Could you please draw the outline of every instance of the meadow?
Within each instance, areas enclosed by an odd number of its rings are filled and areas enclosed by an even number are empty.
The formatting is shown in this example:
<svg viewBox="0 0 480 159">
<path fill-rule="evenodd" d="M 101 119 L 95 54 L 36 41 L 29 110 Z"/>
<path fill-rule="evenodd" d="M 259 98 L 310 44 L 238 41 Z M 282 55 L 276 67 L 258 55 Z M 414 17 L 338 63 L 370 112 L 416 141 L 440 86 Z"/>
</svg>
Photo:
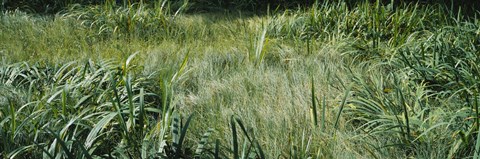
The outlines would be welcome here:
<svg viewBox="0 0 480 159">
<path fill-rule="evenodd" d="M 480 88 L 480 21 L 476 18 L 480 14 L 440 3 L 418 3 L 412 2 L 392 3 L 365 1 L 354 3 L 347 1 L 318 1 L 302 7 L 270 7 L 239 0 L 226 5 L 220 1 L 195 0 L 191 1 L 131 1 L 94 3 L 79 0 L 77 5 L 71 1 L 59 1 L 54 13 L 37 13 L 35 8 L 16 10 L 2 6 L 0 19 L 0 158 L 277 158 L 480 158 L 479 92 Z M 244 10 L 253 7 L 256 11 Z"/>
</svg>

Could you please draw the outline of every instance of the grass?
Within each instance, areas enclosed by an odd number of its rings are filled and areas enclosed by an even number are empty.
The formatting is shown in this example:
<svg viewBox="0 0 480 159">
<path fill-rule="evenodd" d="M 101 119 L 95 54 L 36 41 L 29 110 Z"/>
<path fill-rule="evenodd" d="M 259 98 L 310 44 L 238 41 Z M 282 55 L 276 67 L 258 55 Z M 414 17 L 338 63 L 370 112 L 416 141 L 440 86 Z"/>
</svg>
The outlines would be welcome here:
<svg viewBox="0 0 480 159">
<path fill-rule="evenodd" d="M 478 55 L 480 24 L 478 20 L 464 16 L 462 12 L 449 12 L 448 6 L 407 3 L 394 6 L 378 2 L 357 4 L 353 7 L 344 2 L 323 2 L 308 8 L 280 11 L 270 11 L 264 15 L 240 12 L 200 13 L 185 13 L 188 3 L 174 7 L 162 0 L 151 3 L 134 3 L 130 5 L 75 5 L 56 15 L 43 15 L 29 14 L 18 11 L 6 11 L 1 14 L 0 33 L 0 54 L 2 58 L 0 66 L 0 156 L 6 158 L 28 158 L 32 156 L 70 158 L 291 158 L 478 158 Z"/>
</svg>

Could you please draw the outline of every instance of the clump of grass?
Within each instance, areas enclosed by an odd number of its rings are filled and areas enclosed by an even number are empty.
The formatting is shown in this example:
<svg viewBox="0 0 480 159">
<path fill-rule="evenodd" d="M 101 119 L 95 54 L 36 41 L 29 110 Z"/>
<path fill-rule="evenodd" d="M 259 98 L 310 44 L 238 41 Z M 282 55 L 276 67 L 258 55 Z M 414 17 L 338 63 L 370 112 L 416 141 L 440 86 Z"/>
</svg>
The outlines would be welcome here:
<svg viewBox="0 0 480 159">
<path fill-rule="evenodd" d="M 459 123 L 458 119 L 465 119 L 469 118 L 476 119 L 475 115 L 476 109 L 475 105 L 477 88 L 472 80 L 472 73 L 475 74 L 476 62 L 476 56 L 471 53 L 476 50 L 475 21 L 464 19 L 460 15 L 450 19 L 445 18 L 440 24 L 444 27 L 432 27 L 412 32 L 400 41 L 401 45 L 392 45 L 389 59 L 380 63 L 366 64 L 361 62 L 363 66 L 372 67 L 364 72 L 375 72 L 375 68 L 382 71 L 384 75 L 354 75 L 353 78 L 359 86 L 356 90 L 356 97 L 352 101 L 349 111 L 353 117 L 350 121 L 360 130 L 365 131 L 369 134 L 374 134 L 375 138 L 387 141 L 393 141 L 375 134 L 397 134 L 393 143 L 385 143 L 386 145 L 397 144 L 404 149 L 406 156 L 445 157 L 460 156 L 464 157 L 473 155 L 473 149 L 459 145 L 465 142 L 473 144 L 475 140 L 473 136 L 477 129 L 475 120 L 464 121 Z M 456 143 L 452 145 L 433 146 L 437 141 Z M 424 153 L 435 149 L 442 149 L 444 153 Z M 466 38 L 461 40 L 452 36 L 454 31 L 456 35 L 461 34 Z M 465 128 L 458 127 L 460 123 L 468 125 Z M 449 138 L 456 135 L 458 138 Z"/>
<path fill-rule="evenodd" d="M 182 72 L 187 62 L 186 58 L 178 71 L 164 81 L 160 90 L 150 86 L 154 80 L 145 77 L 141 74 L 137 74 L 135 66 L 132 61 L 136 54 L 132 54 L 119 68 L 113 61 L 98 62 L 88 61 L 84 63 L 72 62 L 52 68 L 45 68 L 41 64 L 30 65 L 22 63 L 1 66 L 0 76 L 2 92 L 14 94 L 8 95 L 2 93 L 0 114 L 2 118 L 0 134 L 2 138 L 0 148 L 2 155 L 9 158 L 35 156 L 72 158 L 79 157 L 91 158 L 96 157 L 124 157 L 131 158 L 146 157 L 185 158 L 193 155 L 193 145 L 184 145 L 186 137 L 193 115 L 190 115 L 184 123 L 183 118 L 174 103 L 172 87 Z M 209 129 L 199 143 L 195 152 L 197 156 L 212 156 L 217 158 L 221 156 L 229 156 L 217 142 L 215 146 L 215 153 L 208 153 L 212 148 L 208 142 L 208 138 L 215 130 Z M 232 133 L 237 136 L 236 126 L 237 122 L 243 133 L 255 148 L 255 152 L 261 158 L 265 158 L 262 150 L 254 135 L 249 133 L 240 119 L 232 117 Z M 26 95 L 16 94 L 17 91 L 25 91 Z M 244 150 L 244 155 L 249 155 L 251 150 Z M 27 99 L 18 100 L 17 98 L 27 96 Z M 238 156 L 240 152 L 234 152 L 233 156 Z M 236 150 L 240 145 L 233 144 Z M 160 91 L 158 95 L 153 92 Z"/>
<path fill-rule="evenodd" d="M 127 108 L 133 111 L 134 103 L 128 101 L 125 96 L 121 97 L 117 95 L 114 99 L 111 95 L 110 88 L 119 86 L 110 84 L 110 80 L 124 76 L 110 61 L 96 63 L 89 61 L 80 66 L 74 62 L 52 68 L 40 65 L 14 64 L 2 69 L 2 80 L 7 80 L 1 87 L 15 87 L 20 88 L 28 92 L 28 99 L 14 103 L 10 103 L 8 117 L 3 123 L 12 125 L 9 129 L 2 129 L 3 134 L 10 137 L 9 142 L 5 142 L 8 146 L 1 148 L 8 156 L 36 156 L 41 155 L 54 156 L 70 156 L 74 154 L 94 155 L 95 149 L 103 146 L 95 139 L 100 135 L 113 130 L 105 130 L 107 126 L 114 128 L 116 124 L 110 125 L 114 116 L 122 116 L 121 112 Z M 138 85 L 133 88 L 128 78 L 124 87 L 115 88 L 114 90 L 131 92 L 139 90 Z M 88 154 L 75 147 L 80 146 L 88 150 Z M 109 101 L 115 99 L 117 103 L 110 106 Z M 111 112 L 111 106 L 116 107 L 117 112 Z M 23 121 L 18 126 L 15 121 Z M 130 122 L 129 127 L 137 127 Z M 132 93 L 127 99 L 133 98 Z M 62 146 L 58 152 L 57 146 Z M 125 125 L 122 130 L 127 131 Z M 142 83 L 140 80 L 134 83 Z M 130 121 L 134 120 L 131 115 Z M 99 145 L 93 146 L 94 142 Z M 84 147 L 82 142 L 86 141 Z"/>
<path fill-rule="evenodd" d="M 128 5 L 119 6 L 112 4 L 99 5 L 88 7 L 79 6 L 79 5 L 71 7 L 67 13 L 62 16 L 77 19 L 82 26 L 95 30 L 100 37 L 110 36 L 130 39 L 135 38 L 146 39 L 155 35 L 161 38 L 179 36 L 175 25 L 174 20 L 178 13 L 182 12 L 186 6 L 185 5 L 174 11 L 170 10 L 169 3 L 168 1 L 159 1 L 154 3 L 128 3 Z M 158 41 L 162 39 L 154 39 Z"/>
</svg>

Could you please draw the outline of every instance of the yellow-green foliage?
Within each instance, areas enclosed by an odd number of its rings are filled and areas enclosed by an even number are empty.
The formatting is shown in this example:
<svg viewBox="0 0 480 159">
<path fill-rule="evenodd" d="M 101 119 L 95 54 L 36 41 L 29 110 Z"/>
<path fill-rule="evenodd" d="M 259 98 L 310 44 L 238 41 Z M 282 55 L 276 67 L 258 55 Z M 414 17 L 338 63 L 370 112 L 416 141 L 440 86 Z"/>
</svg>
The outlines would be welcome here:
<svg viewBox="0 0 480 159">
<path fill-rule="evenodd" d="M 451 12 L 443 5 L 402 4 L 397 6 L 376 3 L 362 3 L 352 6 L 342 3 L 325 2 L 302 10 L 271 11 L 262 15 L 238 12 L 204 13 L 184 13 L 188 5 L 172 10 L 168 3 L 134 3 L 127 5 L 74 6 L 57 15 L 36 15 L 15 11 L 3 12 L 0 17 L 0 139 L 0 157 L 33 157 L 88 158 L 105 157 L 128 158 L 171 157 L 230 158 L 447 158 L 479 157 L 478 87 L 480 34 L 480 22 L 459 12 Z"/>
</svg>

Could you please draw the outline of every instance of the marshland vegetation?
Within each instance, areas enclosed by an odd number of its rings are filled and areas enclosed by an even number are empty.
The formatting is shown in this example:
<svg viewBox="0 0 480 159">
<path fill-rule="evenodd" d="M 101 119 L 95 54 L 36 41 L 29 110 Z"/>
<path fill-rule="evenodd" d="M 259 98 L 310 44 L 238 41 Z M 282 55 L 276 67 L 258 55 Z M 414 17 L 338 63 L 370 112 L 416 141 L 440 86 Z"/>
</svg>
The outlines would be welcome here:
<svg viewBox="0 0 480 159">
<path fill-rule="evenodd" d="M 52 1 L 49 8 L 34 0 L 25 0 L 25 4 L 3 3 L 0 18 L 0 158 L 270 158 L 478 158 L 480 147 L 479 137 L 480 45 L 480 21 L 475 17 L 480 14 L 472 9 L 439 3 L 362 1 L 355 3 L 347 1 L 314 1 L 307 5 L 280 1 L 274 6 L 238 0 L 232 2 L 199 0 L 187 1 L 169 1 L 165 0 L 145 1 Z"/>
</svg>

